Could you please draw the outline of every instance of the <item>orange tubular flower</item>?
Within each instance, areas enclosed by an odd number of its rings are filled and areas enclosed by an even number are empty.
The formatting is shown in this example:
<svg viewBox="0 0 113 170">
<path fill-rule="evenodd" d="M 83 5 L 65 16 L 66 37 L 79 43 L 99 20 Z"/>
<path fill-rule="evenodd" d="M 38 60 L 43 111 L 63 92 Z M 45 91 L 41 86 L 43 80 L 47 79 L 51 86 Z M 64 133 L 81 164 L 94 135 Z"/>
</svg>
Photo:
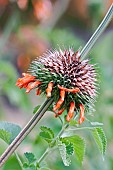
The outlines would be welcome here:
<svg viewBox="0 0 113 170">
<path fill-rule="evenodd" d="M 84 106 L 81 104 L 79 104 L 80 109 L 80 113 L 79 124 L 82 124 L 85 119 L 84 114 Z"/>
<path fill-rule="evenodd" d="M 65 109 L 64 108 L 60 110 L 55 114 L 55 117 L 57 117 L 63 113 Z"/>
<path fill-rule="evenodd" d="M 34 82 L 35 80 L 35 76 L 33 76 L 27 73 L 22 73 L 23 78 L 19 78 L 16 83 L 16 87 L 17 86 L 20 88 L 24 88 L 22 87 L 26 88 L 30 82 Z"/>
<path fill-rule="evenodd" d="M 46 90 L 47 96 L 46 94 L 47 98 L 51 97 L 51 93 L 53 88 L 53 84 L 54 86 L 53 82 L 50 82 L 48 85 L 47 89 Z"/>
<path fill-rule="evenodd" d="M 61 97 L 56 104 L 53 109 L 54 112 L 61 107 L 62 103 L 64 102 L 65 96 L 65 91 L 64 90 L 60 90 L 60 97 Z"/>
<path fill-rule="evenodd" d="M 26 93 L 28 93 L 33 89 L 42 83 L 40 81 L 36 81 L 28 85 L 26 89 Z"/>
<path fill-rule="evenodd" d="M 76 103 L 72 102 L 71 101 L 69 111 L 67 116 L 66 119 L 68 122 L 69 122 L 72 117 L 73 117 L 75 108 L 75 104 Z"/>
<path fill-rule="evenodd" d="M 66 90 L 64 91 L 69 92 L 75 93 L 80 92 L 80 89 L 79 88 L 71 89 L 65 88 L 59 85 L 58 84 L 58 88 L 62 90 Z"/>
<path fill-rule="evenodd" d="M 41 89 L 38 88 L 36 92 L 36 95 L 40 95 L 41 93 Z"/>
</svg>

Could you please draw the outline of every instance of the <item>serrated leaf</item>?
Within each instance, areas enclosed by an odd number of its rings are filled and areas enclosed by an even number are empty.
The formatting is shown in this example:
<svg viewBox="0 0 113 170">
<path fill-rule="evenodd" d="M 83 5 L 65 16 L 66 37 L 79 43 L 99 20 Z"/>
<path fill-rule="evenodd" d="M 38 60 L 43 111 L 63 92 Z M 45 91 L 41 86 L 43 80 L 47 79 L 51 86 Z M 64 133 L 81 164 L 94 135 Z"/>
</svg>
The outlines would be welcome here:
<svg viewBox="0 0 113 170">
<path fill-rule="evenodd" d="M 74 150 L 73 145 L 73 144 L 66 139 L 64 138 L 60 138 L 60 142 L 61 140 L 63 144 L 64 143 L 66 146 L 66 153 L 69 155 L 73 155 Z"/>
<path fill-rule="evenodd" d="M 36 159 L 34 154 L 29 152 L 28 152 L 24 153 L 24 154 L 27 159 L 29 164 L 33 163 Z"/>
<path fill-rule="evenodd" d="M 0 138 L 8 144 L 10 143 L 10 141 L 11 133 L 7 132 L 6 130 L 0 129 Z"/>
<path fill-rule="evenodd" d="M 33 111 L 33 114 L 35 114 L 38 110 L 40 107 L 40 105 L 39 105 L 35 107 Z"/>
<path fill-rule="evenodd" d="M 39 129 L 41 129 L 41 131 L 39 135 L 43 138 L 44 138 L 49 144 L 54 137 L 54 134 L 52 130 L 50 128 L 43 126 Z"/>
<path fill-rule="evenodd" d="M 85 143 L 84 139 L 77 135 L 73 135 L 75 136 L 65 137 L 65 139 L 66 139 L 72 143 L 73 145 L 75 155 L 80 163 L 82 163 L 84 158 L 85 152 Z"/>
<path fill-rule="evenodd" d="M 21 130 L 20 126 L 17 125 L 12 123 L 6 122 L 0 122 L 0 132 L 2 130 L 1 136 L 3 136 L 1 138 L 7 143 L 9 144 L 14 140 Z M 6 133 L 8 135 L 6 140 Z M 5 133 L 3 133 L 4 130 Z M 9 136 L 10 133 L 10 138 Z"/>
<path fill-rule="evenodd" d="M 66 151 L 68 155 L 73 155 L 74 151 L 73 144 L 72 143 L 68 143 L 70 144 L 66 145 Z"/>
<path fill-rule="evenodd" d="M 92 130 L 92 134 L 96 142 L 96 144 L 97 144 L 100 151 L 103 157 L 105 155 L 107 144 L 107 142 L 105 134 L 102 128 L 98 127 Z"/>
<path fill-rule="evenodd" d="M 63 162 L 65 166 L 69 166 L 71 162 L 70 156 L 67 154 L 66 149 L 66 145 L 64 143 L 63 144 L 61 140 L 57 140 L 57 144 L 61 157 Z"/>
</svg>

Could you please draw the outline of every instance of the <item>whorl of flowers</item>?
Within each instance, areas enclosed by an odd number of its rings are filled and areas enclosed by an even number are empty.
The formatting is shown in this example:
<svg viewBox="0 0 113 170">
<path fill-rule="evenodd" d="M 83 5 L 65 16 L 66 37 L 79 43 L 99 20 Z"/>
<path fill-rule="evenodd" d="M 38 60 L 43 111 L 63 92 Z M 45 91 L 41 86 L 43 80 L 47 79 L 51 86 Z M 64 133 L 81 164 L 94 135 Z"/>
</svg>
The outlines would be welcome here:
<svg viewBox="0 0 113 170">
<path fill-rule="evenodd" d="M 37 92 L 37 96 L 38 95 L 42 93 L 46 93 L 47 98 L 52 97 L 54 100 L 55 106 L 54 104 L 53 110 L 55 113 L 56 117 L 60 115 L 65 111 L 63 110 L 67 110 L 67 114 L 66 119 L 68 122 L 74 115 L 74 111 L 79 112 L 80 112 L 80 116 L 79 121 L 80 125 L 84 120 L 85 119 L 84 115 L 84 111 L 91 109 L 95 100 L 97 86 L 96 85 L 96 75 L 95 71 L 94 66 L 93 64 L 89 64 L 89 60 L 87 59 L 82 61 L 80 56 L 80 52 L 79 51 L 75 52 L 71 49 L 62 51 L 61 48 L 59 51 L 55 50 L 56 51 L 49 51 L 42 56 L 38 58 L 32 62 L 28 71 L 28 73 L 22 73 L 23 77 L 18 79 L 16 85 L 20 87 L 21 88 L 26 88 L 26 93 L 30 92 L 32 89 L 36 88 Z"/>
</svg>

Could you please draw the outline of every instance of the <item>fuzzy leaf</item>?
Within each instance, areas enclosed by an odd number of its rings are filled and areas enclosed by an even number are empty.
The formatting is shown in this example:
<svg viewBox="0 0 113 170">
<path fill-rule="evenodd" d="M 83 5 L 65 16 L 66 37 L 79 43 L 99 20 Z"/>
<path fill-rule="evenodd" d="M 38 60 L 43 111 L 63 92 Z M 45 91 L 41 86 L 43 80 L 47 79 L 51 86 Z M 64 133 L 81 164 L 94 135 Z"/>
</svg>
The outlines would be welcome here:
<svg viewBox="0 0 113 170">
<path fill-rule="evenodd" d="M 69 142 L 68 140 L 64 138 L 60 138 L 60 142 L 61 140 L 63 144 L 64 143 L 66 146 L 66 151 L 67 155 L 73 155 L 74 152 L 73 143 Z"/>
<path fill-rule="evenodd" d="M 33 111 L 33 114 L 35 114 L 38 110 L 40 107 L 40 105 L 39 105 L 35 107 Z"/>
<path fill-rule="evenodd" d="M 52 130 L 50 128 L 43 126 L 39 129 L 41 129 L 41 131 L 39 135 L 43 138 L 44 138 L 49 144 L 54 137 L 54 134 Z"/>
<path fill-rule="evenodd" d="M 61 140 L 57 140 L 57 144 L 61 157 L 63 162 L 65 166 L 69 166 L 71 162 L 70 156 L 68 155 L 66 150 L 66 146 Z"/>
<path fill-rule="evenodd" d="M 105 155 L 107 143 L 106 137 L 104 132 L 102 128 L 100 127 L 98 127 L 92 130 L 92 134 L 96 142 L 96 144 L 97 144 L 100 151 L 103 157 Z"/>
<path fill-rule="evenodd" d="M 77 135 L 75 135 L 73 136 L 66 137 L 63 139 L 66 139 L 72 143 L 73 144 L 74 152 L 79 162 L 82 163 L 83 161 L 84 156 L 85 152 L 85 143 L 84 139 Z"/>
<path fill-rule="evenodd" d="M 8 144 L 10 143 L 10 141 L 11 133 L 8 132 L 2 129 L 0 129 L 0 138 Z"/>
<path fill-rule="evenodd" d="M 29 152 L 28 152 L 24 153 L 24 154 L 27 159 L 29 163 L 29 164 L 33 163 L 36 159 L 34 154 Z"/>
<path fill-rule="evenodd" d="M 7 143 L 9 144 L 14 140 L 21 130 L 20 126 L 17 125 L 12 123 L 6 122 L 0 122 L 0 130 L 1 134 L 0 135 L 1 139 L 2 139 Z"/>
</svg>

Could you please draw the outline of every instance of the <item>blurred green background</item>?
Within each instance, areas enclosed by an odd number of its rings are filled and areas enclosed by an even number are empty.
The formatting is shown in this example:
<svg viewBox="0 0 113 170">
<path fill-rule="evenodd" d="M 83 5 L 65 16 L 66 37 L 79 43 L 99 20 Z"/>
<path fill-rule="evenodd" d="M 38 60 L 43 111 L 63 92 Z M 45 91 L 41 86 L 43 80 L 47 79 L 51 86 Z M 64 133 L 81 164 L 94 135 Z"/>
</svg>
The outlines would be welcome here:
<svg viewBox="0 0 113 170">
<path fill-rule="evenodd" d="M 16 80 L 21 74 L 21 73 L 26 71 L 31 61 L 42 54 L 48 49 L 63 47 L 69 48 L 72 45 L 75 51 L 80 47 L 83 47 L 101 21 L 110 5 L 113 1 L 111 0 L 38 0 L 0 0 L 0 121 L 6 121 L 16 123 L 23 127 L 32 115 L 33 108 L 44 101 L 44 97 L 37 97 L 33 91 L 29 95 L 25 94 L 24 90 L 20 90 L 15 85 Z M 109 26 L 100 38 L 92 50 L 88 57 L 91 57 L 93 63 L 97 63 L 98 65 L 99 82 L 100 88 L 98 98 L 96 103 L 94 116 L 90 118 L 90 120 L 103 122 L 104 124 L 103 128 L 106 134 L 108 142 L 107 151 L 104 162 L 94 142 L 87 132 L 81 134 L 86 140 L 87 147 L 86 151 L 86 155 L 82 166 L 77 162 L 76 158 L 73 158 L 71 167 L 64 167 L 59 154 L 56 150 L 47 157 L 47 166 L 53 170 L 62 170 L 67 169 L 76 170 L 101 170 L 99 169 L 108 170 L 113 170 L 113 19 Z M 39 124 L 21 145 L 18 149 L 18 153 L 24 161 L 24 152 L 34 152 L 37 157 L 41 156 L 47 146 L 45 142 L 38 136 L 40 125 L 45 125 L 52 128 L 55 132 L 57 134 L 61 127 L 59 120 L 54 118 L 53 113 L 48 112 L 44 117 Z M 12 156 L 3 167 L 2 170 L 20 170 L 18 163 L 14 156 Z M 0 153 L 1 155 L 7 146 L 1 139 L 0 141 Z"/>
</svg>

